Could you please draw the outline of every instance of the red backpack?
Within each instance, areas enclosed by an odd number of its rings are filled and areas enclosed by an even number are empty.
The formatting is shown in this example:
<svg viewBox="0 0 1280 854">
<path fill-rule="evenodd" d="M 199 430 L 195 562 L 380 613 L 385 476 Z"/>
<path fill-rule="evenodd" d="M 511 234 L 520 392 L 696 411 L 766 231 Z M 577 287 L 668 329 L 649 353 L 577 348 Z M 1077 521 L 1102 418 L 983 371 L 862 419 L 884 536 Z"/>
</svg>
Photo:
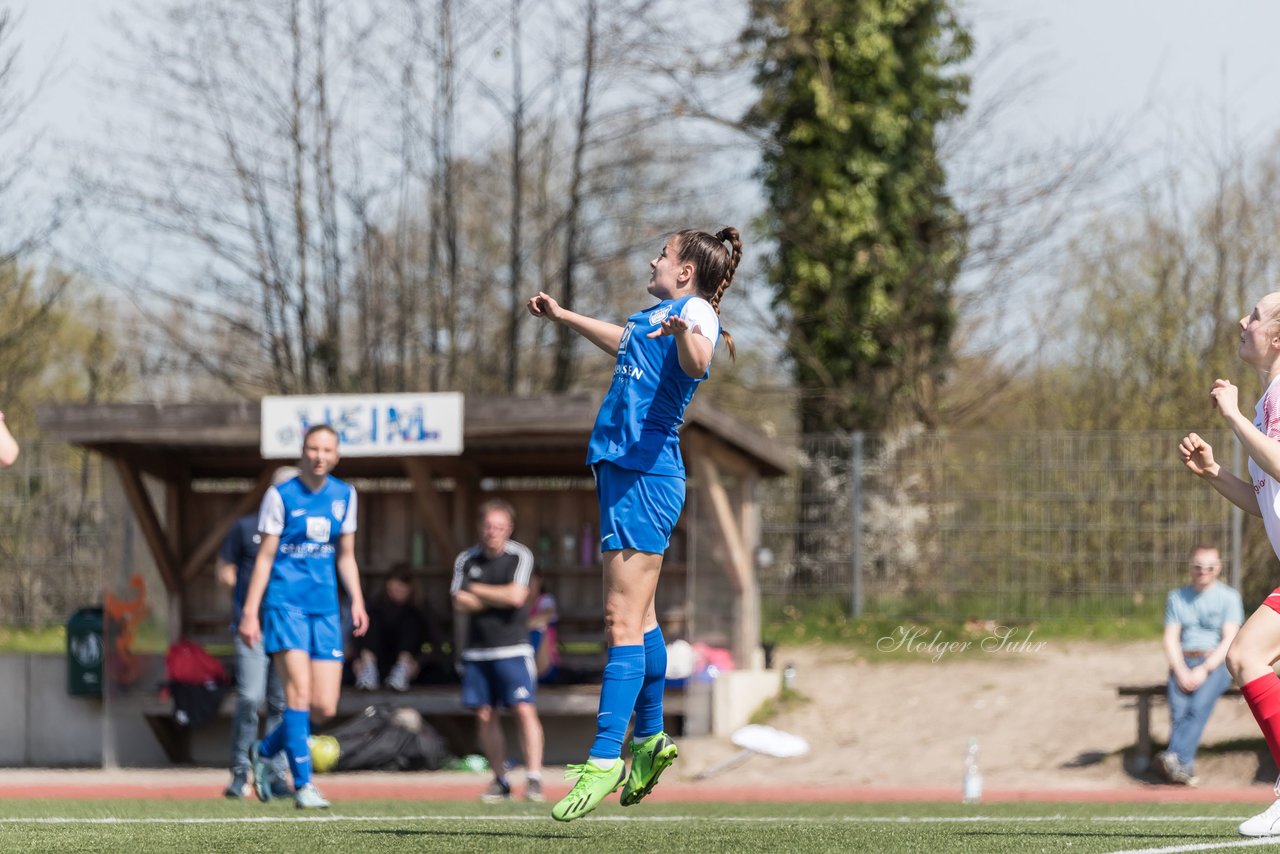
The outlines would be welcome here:
<svg viewBox="0 0 1280 854">
<path fill-rule="evenodd" d="M 169 682 L 188 685 L 203 685 L 210 682 L 225 685 L 229 680 L 226 670 L 221 662 L 196 642 L 183 638 L 172 644 L 165 657 L 166 677 Z"/>
</svg>

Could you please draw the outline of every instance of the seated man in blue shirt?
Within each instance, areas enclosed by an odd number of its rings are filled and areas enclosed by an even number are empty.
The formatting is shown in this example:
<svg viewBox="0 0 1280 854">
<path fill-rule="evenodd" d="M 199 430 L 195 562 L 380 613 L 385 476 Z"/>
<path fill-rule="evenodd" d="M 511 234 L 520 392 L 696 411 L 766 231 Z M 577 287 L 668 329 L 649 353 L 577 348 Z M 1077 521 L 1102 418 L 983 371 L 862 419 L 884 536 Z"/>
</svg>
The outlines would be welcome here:
<svg viewBox="0 0 1280 854">
<path fill-rule="evenodd" d="M 1155 757 L 1156 770 L 1172 784 L 1195 785 L 1194 761 L 1203 731 L 1217 701 L 1230 685 L 1231 679 L 1225 664 L 1226 654 L 1244 619 L 1240 593 L 1217 579 L 1222 571 L 1219 550 L 1209 546 L 1198 546 L 1191 552 L 1189 585 L 1171 591 L 1166 603 L 1163 648 L 1169 664 L 1168 697 L 1171 719 L 1169 747 Z"/>
</svg>

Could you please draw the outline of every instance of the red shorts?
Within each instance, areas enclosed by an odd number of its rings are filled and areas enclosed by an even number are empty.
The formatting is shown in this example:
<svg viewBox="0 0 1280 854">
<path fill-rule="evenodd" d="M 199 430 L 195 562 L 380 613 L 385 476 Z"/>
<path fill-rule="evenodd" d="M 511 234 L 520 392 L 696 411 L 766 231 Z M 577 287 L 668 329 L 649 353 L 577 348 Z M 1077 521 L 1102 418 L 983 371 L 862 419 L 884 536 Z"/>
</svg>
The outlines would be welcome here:
<svg viewBox="0 0 1280 854">
<path fill-rule="evenodd" d="M 1280 588 L 1276 588 L 1272 593 L 1267 596 L 1262 604 L 1280 613 Z"/>
</svg>

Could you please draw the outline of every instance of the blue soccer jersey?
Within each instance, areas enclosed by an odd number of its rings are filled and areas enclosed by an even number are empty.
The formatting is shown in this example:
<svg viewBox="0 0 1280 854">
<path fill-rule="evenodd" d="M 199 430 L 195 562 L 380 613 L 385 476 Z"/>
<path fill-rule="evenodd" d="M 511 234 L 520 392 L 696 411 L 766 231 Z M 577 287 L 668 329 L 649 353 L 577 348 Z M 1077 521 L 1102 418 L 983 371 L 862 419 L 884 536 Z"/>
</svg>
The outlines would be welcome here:
<svg viewBox="0 0 1280 854">
<path fill-rule="evenodd" d="M 337 549 L 340 536 L 356 531 L 357 508 L 356 491 L 348 484 L 330 475 L 317 492 L 310 491 L 299 476 L 277 487 L 271 487 L 264 497 L 259 516 L 259 529 L 262 533 L 279 535 L 280 540 L 263 603 L 263 608 L 291 608 L 310 614 L 335 614 L 339 611 L 336 566 Z"/>
<path fill-rule="evenodd" d="M 610 388 L 599 410 L 588 447 L 588 465 L 607 460 L 620 467 L 660 475 L 685 477 L 685 469 L 679 449 L 679 428 L 682 424 L 684 411 L 698 385 L 709 376 L 709 370 L 700 377 L 689 377 L 680 366 L 675 336 L 646 337 L 674 312 L 695 324 L 714 342 L 718 339 L 719 327 L 714 311 L 706 301 L 696 296 L 686 296 L 673 300 L 665 300 L 628 318 L 620 343 Z"/>
</svg>

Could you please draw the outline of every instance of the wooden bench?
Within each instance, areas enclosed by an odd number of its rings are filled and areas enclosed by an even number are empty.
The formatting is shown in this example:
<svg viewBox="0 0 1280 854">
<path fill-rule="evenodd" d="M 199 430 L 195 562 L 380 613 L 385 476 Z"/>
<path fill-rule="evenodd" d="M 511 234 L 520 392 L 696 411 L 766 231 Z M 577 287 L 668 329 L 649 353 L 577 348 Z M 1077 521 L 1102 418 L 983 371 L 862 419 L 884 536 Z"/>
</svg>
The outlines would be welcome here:
<svg viewBox="0 0 1280 854">
<path fill-rule="evenodd" d="M 1136 743 L 1132 761 L 1132 769 L 1140 774 L 1151 766 L 1152 748 L 1150 729 L 1150 712 L 1153 699 L 1167 700 L 1167 683 L 1149 685 L 1122 685 L 1117 688 L 1117 695 L 1122 698 L 1134 698 L 1137 711 L 1137 724 Z M 1241 690 L 1233 684 L 1221 697 L 1241 697 Z"/>
<path fill-rule="evenodd" d="M 434 686 L 414 686 L 408 691 L 360 691 L 345 686 L 339 700 L 336 719 L 345 719 L 359 714 L 368 706 L 382 704 L 415 709 L 432 722 L 448 742 L 461 722 L 469 726 L 474 713 L 462 705 L 460 684 Z M 593 721 L 598 709 L 600 684 L 540 685 L 537 692 L 537 709 L 541 718 L 583 717 Z M 144 704 L 143 714 L 151 730 L 169 759 L 175 763 L 188 764 L 192 762 L 190 729 L 179 725 L 173 718 L 172 702 L 163 702 L 158 694 Z M 683 719 L 686 710 L 685 693 L 680 689 L 671 689 L 665 693 L 664 710 L 669 717 Z M 231 690 L 221 703 L 218 716 L 230 720 L 235 715 L 235 693 Z"/>
</svg>

